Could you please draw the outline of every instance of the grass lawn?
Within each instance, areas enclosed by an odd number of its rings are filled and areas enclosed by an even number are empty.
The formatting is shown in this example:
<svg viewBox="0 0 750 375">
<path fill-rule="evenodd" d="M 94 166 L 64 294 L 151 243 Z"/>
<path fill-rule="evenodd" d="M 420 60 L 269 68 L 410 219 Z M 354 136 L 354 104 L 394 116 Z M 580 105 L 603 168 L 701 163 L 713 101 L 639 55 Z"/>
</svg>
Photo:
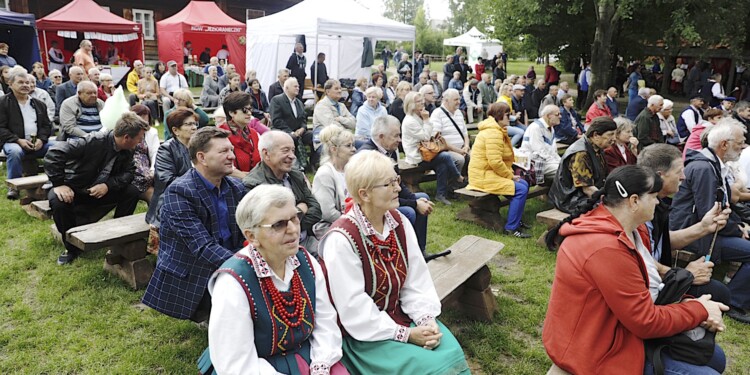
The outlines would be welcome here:
<svg viewBox="0 0 750 375">
<path fill-rule="evenodd" d="M 54 262 L 64 247 L 50 236 L 50 222 L 29 217 L 15 201 L 0 200 L 0 225 L 6 230 L 0 231 L 0 311 L 0 373 L 53 374 L 64 373 L 87 374 L 118 373 L 153 374 L 195 374 L 195 362 L 207 343 L 207 332 L 189 322 L 173 319 L 149 309 L 138 307 L 142 292 L 132 291 L 120 280 L 102 270 L 104 250 L 85 254 L 70 266 L 60 267 Z M 476 373 L 497 374 L 543 374 L 550 364 L 541 343 L 541 331 L 554 270 L 555 254 L 535 245 L 533 239 L 523 240 L 506 237 L 465 222 L 455 221 L 455 213 L 466 205 L 460 201 L 449 207 L 439 204 L 429 223 L 428 252 L 438 252 L 448 247 L 463 235 L 472 234 L 503 242 L 505 249 L 492 260 L 493 284 L 500 310 L 491 324 L 469 321 L 451 311 L 444 311 L 442 318 L 459 339 Z M 719 341 L 728 353 L 730 374 L 745 374 L 750 368 L 750 360 L 745 356 L 750 328 L 729 320 L 727 332 L 719 336 Z M 528 201 L 524 220 L 534 224 L 534 213 L 550 207 L 538 199 Z M 532 232 L 536 238 L 545 229 L 536 222 Z M 434 195 L 435 183 L 422 184 L 429 194 Z M 137 211 L 146 211 L 142 203 Z"/>
</svg>

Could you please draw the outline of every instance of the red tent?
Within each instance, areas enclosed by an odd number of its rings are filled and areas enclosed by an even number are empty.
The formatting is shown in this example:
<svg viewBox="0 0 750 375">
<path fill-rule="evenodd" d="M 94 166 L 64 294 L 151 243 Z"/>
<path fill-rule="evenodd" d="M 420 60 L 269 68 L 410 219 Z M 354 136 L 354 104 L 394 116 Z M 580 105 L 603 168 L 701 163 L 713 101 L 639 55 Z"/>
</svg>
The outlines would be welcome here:
<svg viewBox="0 0 750 375">
<path fill-rule="evenodd" d="M 143 52 L 143 36 L 140 24 L 120 17 L 106 10 L 92 0 L 73 0 L 65 6 L 36 22 L 40 40 L 44 45 L 42 53 L 46 64 L 47 56 L 52 40 L 58 41 L 67 61 L 77 49 L 78 42 L 82 39 L 90 39 L 101 56 L 105 58 L 110 42 L 114 42 L 121 56 L 127 58 L 132 61 L 136 59 L 145 60 Z M 65 43 L 65 39 L 74 40 L 73 44 Z M 107 64 L 106 60 L 100 63 Z"/>
<path fill-rule="evenodd" d="M 229 53 L 229 62 L 235 65 L 237 72 L 244 80 L 245 66 L 245 39 L 246 25 L 228 16 L 212 1 L 191 1 L 185 8 L 173 16 L 158 22 L 156 26 L 157 34 L 159 39 L 158 48 L 160 59 L 164 61 L 175 60 L 178 64 L 178 70 L 184 73 L 183 64 L 183 49 L 185 41 L 191 41 L 194 55 L 199 55 L 206 47 L 210 48 L 213 56 L 220 49 L 222 44 L 227 44 Z"/>
</svg>

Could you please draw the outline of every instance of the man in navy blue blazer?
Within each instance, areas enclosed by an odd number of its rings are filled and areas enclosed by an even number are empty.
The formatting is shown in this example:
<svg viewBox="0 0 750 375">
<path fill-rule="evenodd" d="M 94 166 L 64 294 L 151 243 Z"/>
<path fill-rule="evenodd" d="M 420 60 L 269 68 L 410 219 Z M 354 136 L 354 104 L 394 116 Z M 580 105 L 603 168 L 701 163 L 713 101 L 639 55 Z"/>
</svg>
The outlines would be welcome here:
<svg viewBox="0 0 750 375">
<path fill-rule="evenodd" d="M 606 104 L 609 108 L 613 118 L 615 118 L 619 116 L 618 104 L 616 100 L 618 93 L 617 88 L 611 86 L 607 91 L 607 95 Z"/>
<path fill-rule="evenodd" d="M 189 143 L 189 151 L 194 167 L 173 182 L 164 193 L 164 202 L 160 212 L 161 224 L 159 231 L 160 241 L 157 265 L 143 298 L 143 303 L 167 315 L 181 319 L 190 319 L 197 322 L 205 321 L 210 313 L 211 299 L 206 287 L 210 276 L 225 261 L 242 247 L 244 238 L 236 222 L 235 211 L 246 190 L 240 180 L 229 177 L 233 170 L 234 152 L 226 132 L 214 127 L 206 127 L 197 131 Z"/>
</svg>

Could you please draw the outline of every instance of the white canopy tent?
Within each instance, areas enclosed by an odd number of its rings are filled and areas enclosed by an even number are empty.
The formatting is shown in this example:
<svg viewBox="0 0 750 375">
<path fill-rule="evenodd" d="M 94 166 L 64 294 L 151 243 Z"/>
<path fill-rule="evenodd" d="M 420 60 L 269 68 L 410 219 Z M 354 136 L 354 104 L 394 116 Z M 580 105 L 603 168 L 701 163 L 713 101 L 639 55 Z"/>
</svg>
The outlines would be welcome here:
<svg viewBox="0 0 750 375">
<path fill-rule="evenodd" d="M 326 64 L 329 76 L 336 79 L 347 78 L 370 77 L 370 67 L 361 68 L 364 37 L 371 38 L 373 51 L 377 40 L 414 41 L 416 36 L 415 27 L 394 21 L 373 13 L 373 11 L 351 0 L 306 0 L 281 12 L 247 21 L 247 70 L 254 69 L 263 88 L 268 88 L 276 79 L 278 70 L 285 67 L 289 57 L 293 52 L 297 35 L 305 35 L 307 50 L 305 54 L 307 60 L 306 73 L 310 77 L 310 67 L 315 60 L 319 51 L 326 54 Z"/>
<path fill-rule="evenodd" d="M 484 58 L 495 56 L 498 52 L 502 52 L 503 48 L 501 43 L 499 40 L 490 38 L 475 27 L 473 27 L 467 32 L 453 38 L 446 39 L 442 42 L 444 46 L 458 46 L 465 47 L 470 65 L 474 65 L 476 62 L 478 57 L 482 56 Z"/>
</svg>

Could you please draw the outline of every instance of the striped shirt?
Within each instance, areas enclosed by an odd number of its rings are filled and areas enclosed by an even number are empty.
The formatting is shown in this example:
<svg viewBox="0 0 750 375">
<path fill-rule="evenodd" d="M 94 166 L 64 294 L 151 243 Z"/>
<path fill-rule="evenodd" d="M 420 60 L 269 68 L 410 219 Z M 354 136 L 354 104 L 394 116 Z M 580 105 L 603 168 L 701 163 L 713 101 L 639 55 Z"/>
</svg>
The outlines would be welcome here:
<svg viewBox="0 0 750 375">
<path fill-rule="evenodd" d="M 95 132 L 101 130 L 102 128 L 99 111 L 97 105 L 89 106 L 81 105 L 81 114 L 77 121 L 77 126 L 82 130 L 87 133 Z"/>
</svg>

